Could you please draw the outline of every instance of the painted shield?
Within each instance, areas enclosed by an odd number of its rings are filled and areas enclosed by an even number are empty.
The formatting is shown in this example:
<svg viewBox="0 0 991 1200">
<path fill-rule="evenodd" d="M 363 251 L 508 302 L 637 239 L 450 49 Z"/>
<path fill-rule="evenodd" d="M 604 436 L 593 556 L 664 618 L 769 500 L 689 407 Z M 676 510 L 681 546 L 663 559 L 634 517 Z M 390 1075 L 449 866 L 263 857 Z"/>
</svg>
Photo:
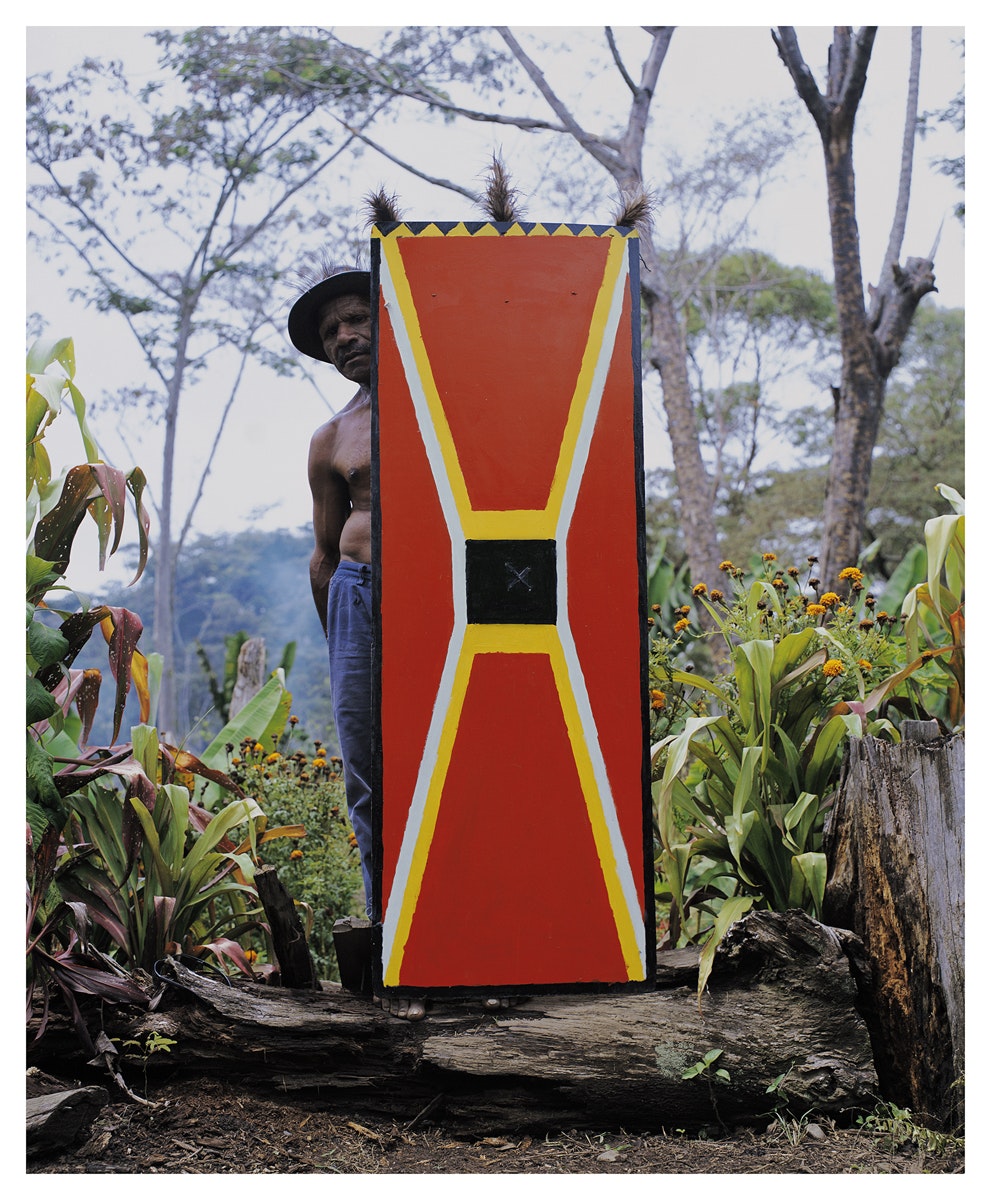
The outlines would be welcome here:
<svg viewBox="0 0 991 1200">
<path fill-rule="evenodd" d="M 377 352 L 374 420 L 377 560 L 376 903 L 382 918 L 376 971 L 385 992 L 464 995 L 645 986 L 653 973 L 653 907 L 647 750 L 645 587 L 636 234 L 622 228 L 540 224 L 432 223 L 376 227 L 371 238 Z"/>
</svg>

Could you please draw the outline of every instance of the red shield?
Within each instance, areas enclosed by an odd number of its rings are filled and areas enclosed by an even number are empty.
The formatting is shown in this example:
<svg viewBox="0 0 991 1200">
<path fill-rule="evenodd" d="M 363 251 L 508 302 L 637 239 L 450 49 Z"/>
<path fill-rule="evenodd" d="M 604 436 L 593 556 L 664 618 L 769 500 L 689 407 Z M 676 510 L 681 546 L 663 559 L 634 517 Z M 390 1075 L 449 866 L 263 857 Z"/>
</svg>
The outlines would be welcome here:
<svg viewBox="0 0 991 1200">
<path fill-rule="evenodd" d="M 375 432 L 378 488 L 374 518 L 379 578 L 376 892 L 382 920 L 379 970 L 384 990 L 466 994 L 644 984 L 652 977 L 653 935 L 645 670 L 642 473 L 636 235 L 614 227 L 462 224 L 401 225 L 373 231 L 373 294 L 378 297 Z"/>
</svg>

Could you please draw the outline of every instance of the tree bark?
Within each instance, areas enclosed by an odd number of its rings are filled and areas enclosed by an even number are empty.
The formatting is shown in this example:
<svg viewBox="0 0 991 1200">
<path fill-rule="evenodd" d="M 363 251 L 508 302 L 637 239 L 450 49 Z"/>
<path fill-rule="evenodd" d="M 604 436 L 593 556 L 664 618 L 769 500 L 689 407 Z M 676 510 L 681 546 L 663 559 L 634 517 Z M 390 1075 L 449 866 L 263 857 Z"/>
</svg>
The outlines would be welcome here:
<svg viewBox="0 0 991 1200">
<path fill-rule="evenodd" d="M 910 722 L 899 746 L 869 737 L 853 739 L 825 837 L 830 870 L 825 902 L 825 918 L 852 930 L 862 939 L 871 964 L 869 983 L 870 1024 L 881 1088 L 885 1097 L 951 1129 L 963 1121 L 964 1028 L 964 736 L 941 739 L 935 722 Z M 937 739 L 921 742 L 919 735 Z"/>
<path fill-rule="evenodd" d="M 70 1145 L 85 1134 L 100 1111 L 109 1102 L 109 1095 L 102 1087 L 88 1086 L 27 1098 L 26 1125 L 27 1156 L 50 1152 Z"/>
<path fill-rule="evenodd" d="M 855 938 L 797 912 L 752 914 L 732 928 L 720 949 L 701 1007 L 697 996 L 697 960 L 681 951 L 659 957 L 660 986 L 653 992 L 533 996 L 515 1008 L 490 1012 L 470 1001 L 433 1002 L 424 1021 L 410 1023 L 389 1016 L 365 999 L 326 984 L 320 994 L 248 984 L 227 985 L 172 963 L 167 968 L 176 986 L 167 989 L 162 1010 L 128 1021 L 121 1030 L 123 1040 L 153 1030 L 176 1040 L 169 1053 L 149 1058 L 141 1069 L 207 1071 L 247 1084 L 312 1095 L 323 1107 L 411 1122 L 440 1109 L 465 1130 L 625 1127 L 651 1130 L 766 1121 L 776 1103 L 768 1088 L 782 1074 L 781 1092 L 795 1113 L 837 1114 L 873 1105 L 877 1084 L 866 1026 L 854 1008 L 857 992 L 853 967 L 860 952 Z M 32 1056 L 69 1054 L 61 1034 L 54 1030 L 32 1051 Z M 722 1052 L 712 1067 L 728 1071 L 728 1081 L 711 1073 L 685 1075 L 714 1048 Z"/>
<path fill-rule="evenodd" d="M 235 716 L 262 687 L 265 681 L 266 655 L 266 646 L 264 637 L 249 638 L 241 647 L 238 656 L 236 676 L 229 707 L 229 718 Z"/>
<path fill-rule="evenodd" d="M 316 990 L 320 988 L 315 968 L 293 900 L 279 878 L 277 870 L 274 866 L 264 866 L 255 871 L 254 882 L 268 921 L 282 986 L 289 988 L 306 988 Z"/>
</svg>

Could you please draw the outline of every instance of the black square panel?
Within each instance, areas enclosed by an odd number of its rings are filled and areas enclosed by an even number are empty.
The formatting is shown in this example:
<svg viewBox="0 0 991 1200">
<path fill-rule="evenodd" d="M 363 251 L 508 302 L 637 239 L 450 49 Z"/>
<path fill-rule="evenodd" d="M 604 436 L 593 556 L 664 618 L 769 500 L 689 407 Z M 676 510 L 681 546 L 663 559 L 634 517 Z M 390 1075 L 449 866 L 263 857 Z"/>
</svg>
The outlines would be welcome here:
<svg viewBox="0 0 991 1200">
<path fill-rule="evenodd" d="M 467 622 L 474 624 L 556 624 L 557 615 L 556 542 L 552 539 L 473 540 L 466 540 Z"/>
</svg>

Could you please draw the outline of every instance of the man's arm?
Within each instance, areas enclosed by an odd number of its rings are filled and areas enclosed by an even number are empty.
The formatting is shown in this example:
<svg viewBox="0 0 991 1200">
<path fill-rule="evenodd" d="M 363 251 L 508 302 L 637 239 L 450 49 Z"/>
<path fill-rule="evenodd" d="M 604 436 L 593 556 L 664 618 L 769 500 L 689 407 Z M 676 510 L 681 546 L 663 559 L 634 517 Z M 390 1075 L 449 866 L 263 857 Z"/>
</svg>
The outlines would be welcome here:
<svg viewBox="0 0 991 1200">
<path fill-rule="evenodd" d="M 311 556 L 309 569 L 311 589 L 322 627 L 326 635 L 328 591 L 330 580 L 340 561 L 340 540 L 342 531 L 351 509 L 348 491 L 345 481 L 333 468 L 334 429 L 328 423 L 316 432 L 311 440 L 308 463 L 308 476 L 313 504 L 314 551 Z"/>
</svg>

